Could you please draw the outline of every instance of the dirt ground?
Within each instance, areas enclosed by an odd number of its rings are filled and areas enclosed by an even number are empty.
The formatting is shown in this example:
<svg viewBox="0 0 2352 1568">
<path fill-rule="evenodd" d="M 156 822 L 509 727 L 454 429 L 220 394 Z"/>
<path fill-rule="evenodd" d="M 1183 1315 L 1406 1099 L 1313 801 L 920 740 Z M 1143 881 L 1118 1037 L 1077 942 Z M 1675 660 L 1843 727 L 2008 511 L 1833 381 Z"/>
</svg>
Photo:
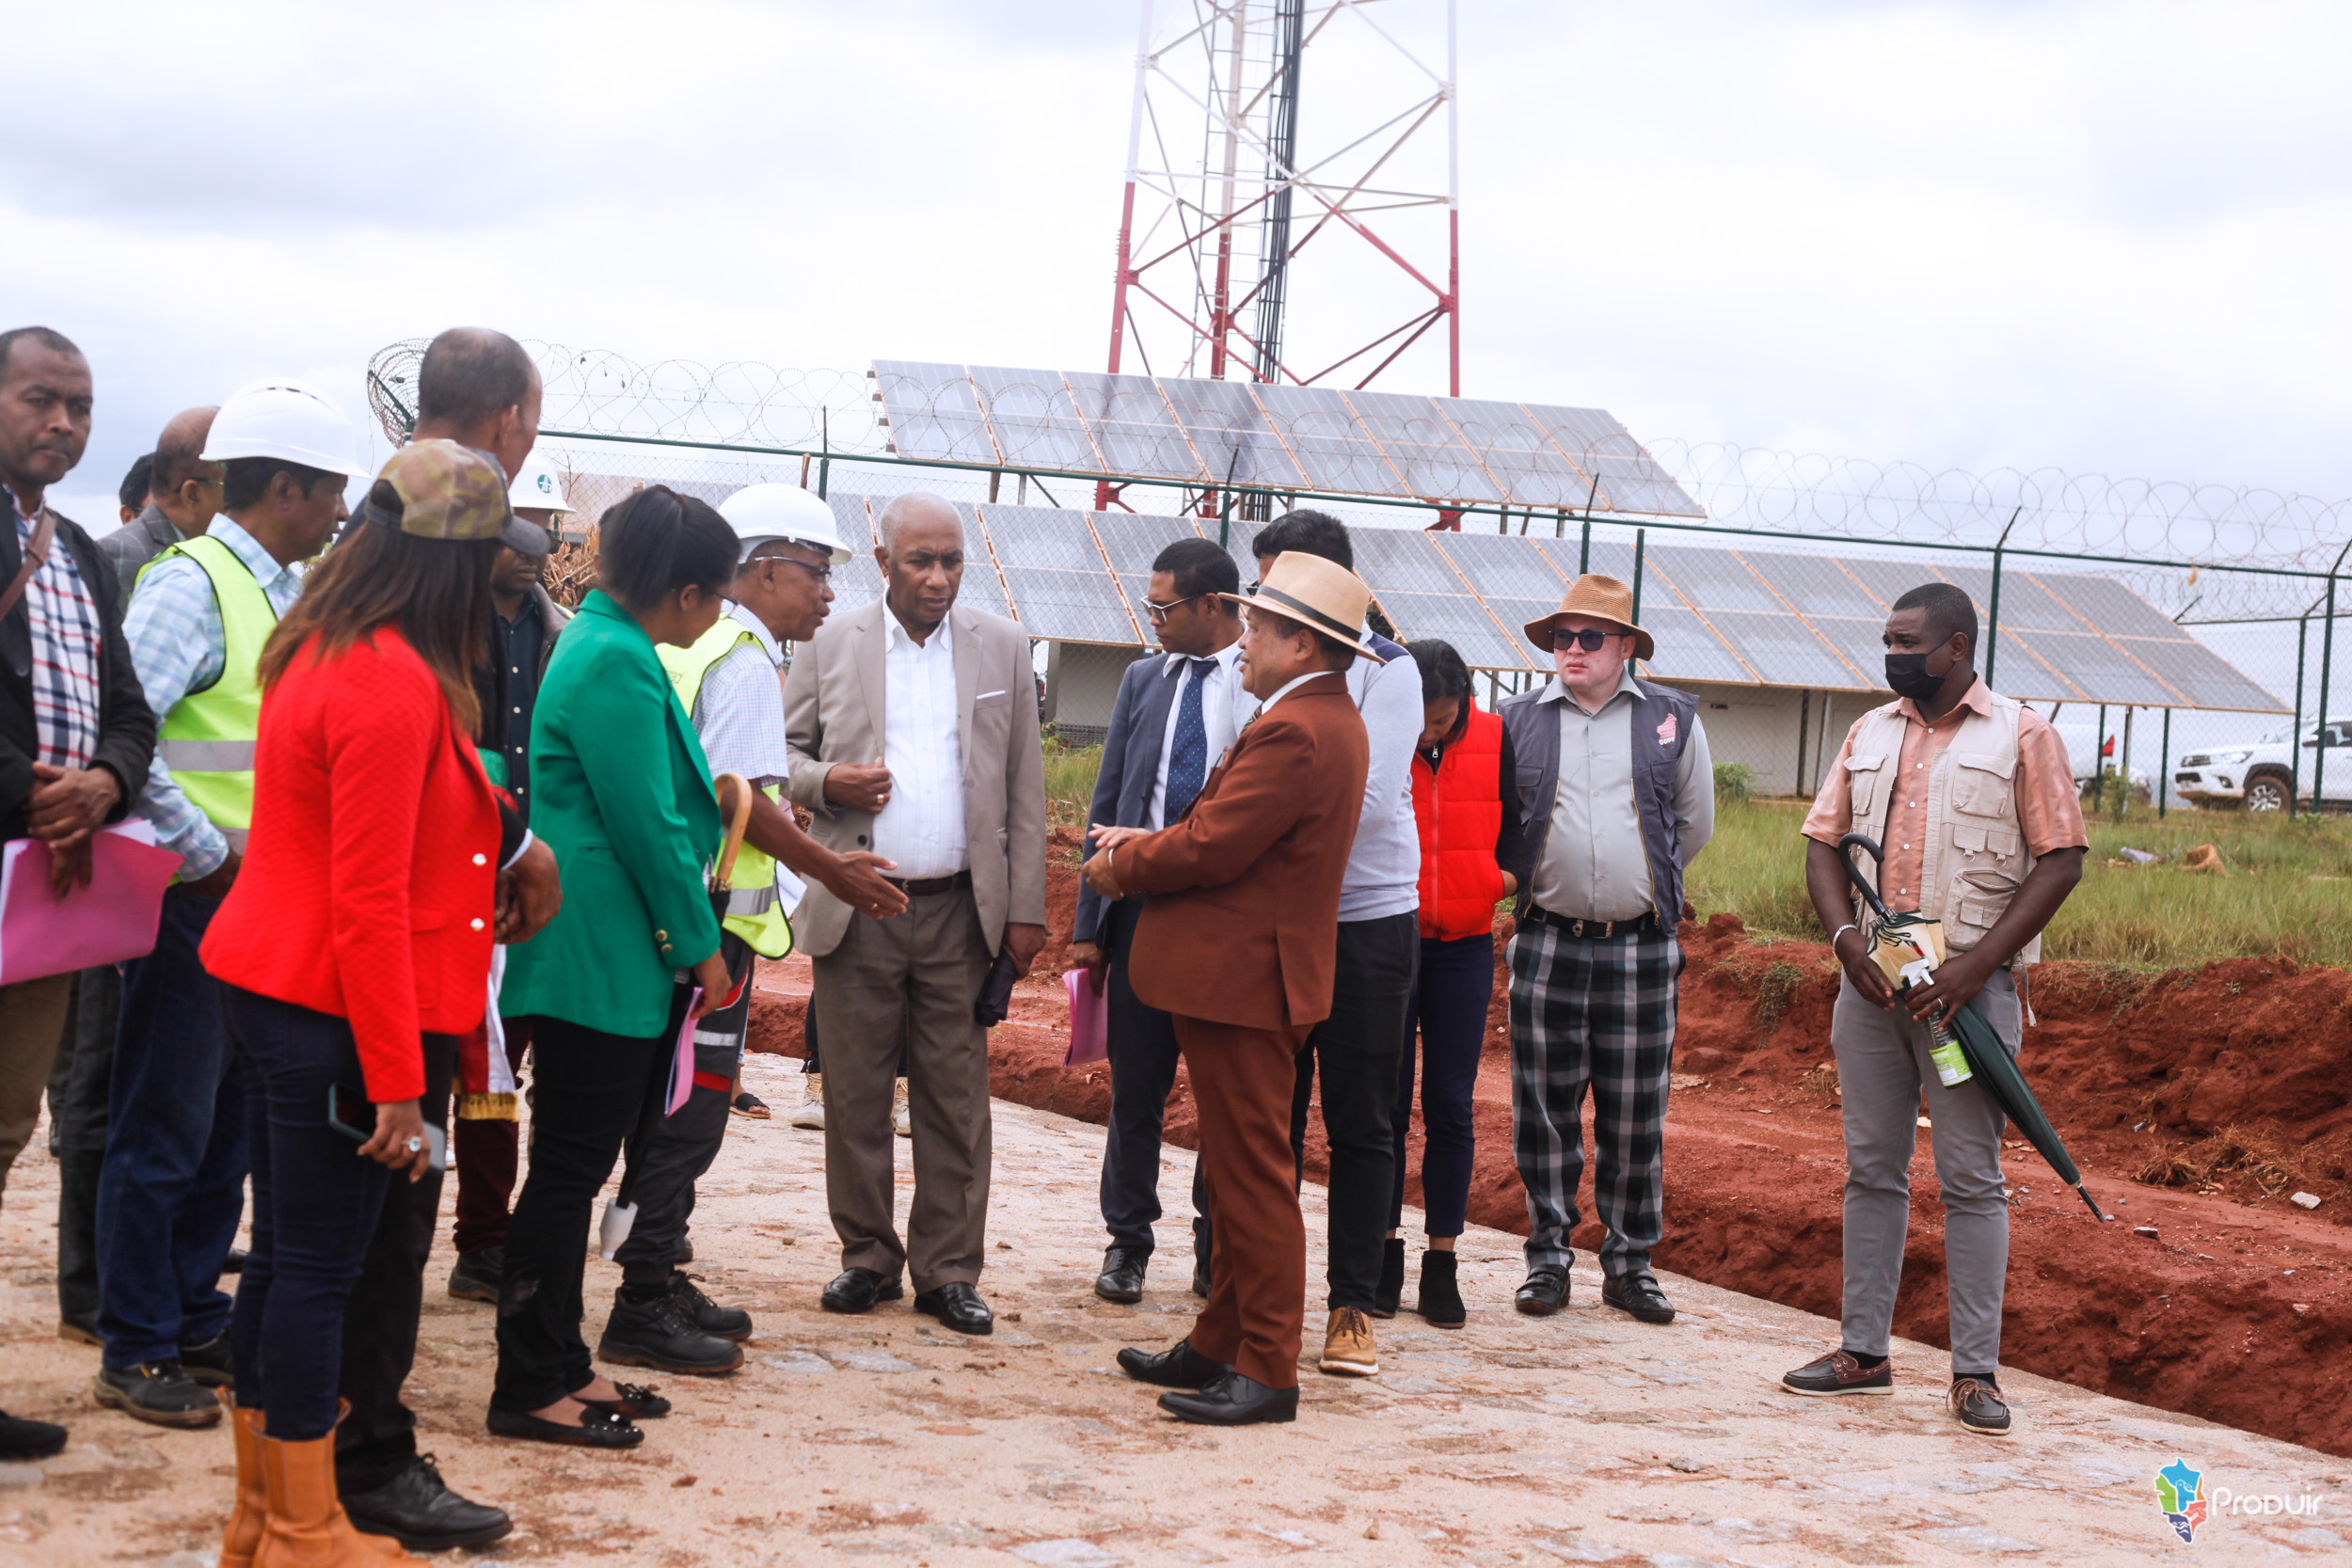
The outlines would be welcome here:
<svg viewBox="0 0 2352 1568">
<path fill-rule="evenodd" d="M 2352 1546 L 2352 1467 L 2317 1452 L 2021 1374 L 2007 1379 L 2021 1428 L 2007 1443 L 1967 1436 L 1942 1413 L 1943 1355 L 1915 1341 L 1898 1343 L 1899 1397 L 1837 1403 L 1776 1394 L 1772 1379 L 1829 1342 L 1834 1326 L 1803 1312 L 1667 1275 L 1681 1318 L 1667 1328 L 1644 1327 L 1598 1306 L 1597 1275 L 1580 1268 L 1569 1311 L 1536 1323 L 1506 1307 L 1520 1271 L 1516 1238 L 1477 1227 L 1462 1239 L 1469 1325 L 1441 1333 L 1408 1314 L 1380 1325 L 1381 1376 L 1342 1381 L 1303 1370 L 1304 1411 L 1296 1425 L 1216 1433 L 1168 1422 L 1110 1363 L 1119 1344 L 1171 1342 L 1193 1308 L 1180 1255 L 1161 1259 L 1140 1307 L 1109 1307 L 1089 1294 L 1102 1240 L 1093 1192 L 1101 1132 L 1078 1121 L 999 1102 L 987 1292 L 1001 1314 L 994 1337 L 967 1341 L 895 1304 L 861 1320 L 823 1316 L 816 1293 L 838 1261 L 823 1211 L 820 1136 L 739 1119 L 702 1193 L 693 1239 L 708 1289 L 758 1318 L 746 1368 L 726 1380 L 660 1379 L 679 1408 L 631 1455 L 598 1455 L 488 1439 L 480 1424 L 490 1380 L 492 1309 L 429 1294 L 411 1398 L 445 1474 L 463 1490 L 513 1510 L 518 1530 L 490 1555 L 501 1560 L 570 1563 L 1031 1565 L 1041 1568 L 1287 1560 L 1363 1565 L 1951 1563 L 2012 1552 L 2072 1564 L 2136 1563 L 2180 1548 L 2153 1503 L 2153 1472 L 2182 1458 L 2233 1493 L 2295 1499 L 2296 1515 L 2214 1517 L 2197 1540 L 2213 1560 L 2342 1560 Z M 0 1387 L 10 1409 L 68 1422 L 74 1439 L 57 1461 L 0 1468 L 0 1562 L 49 1565 L 209 1564 L 231 1488 L 227 1432 L 168 1433 L 94 1407 L 86 1391 L 96 1354 L 52 1337 L 55 1168 L 34 1144 L 0 1212 Z M 785 1063 L 756 1058 L 749 1082 L 780 1109 L 800 1087 Z M 1171 1149 L 1161 1186 L 1172 1212 L 1189 1189 L 1189 1157 Z M 589 1333 L 598 1328 L 617 1271 L 591 1262 Z M 1311 1273 L 1320 1277 L 1321 1193 L 1309 1187 Z"/>
</svg>

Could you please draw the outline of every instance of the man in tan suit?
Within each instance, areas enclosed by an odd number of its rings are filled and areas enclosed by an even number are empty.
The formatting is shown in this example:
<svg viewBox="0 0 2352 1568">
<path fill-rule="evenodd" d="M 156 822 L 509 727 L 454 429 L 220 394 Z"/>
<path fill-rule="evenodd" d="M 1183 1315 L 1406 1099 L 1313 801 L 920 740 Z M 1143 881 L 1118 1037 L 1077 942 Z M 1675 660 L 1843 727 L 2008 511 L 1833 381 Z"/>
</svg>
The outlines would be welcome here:
<svg viewBox="0 0 2352 1568">
<path fill-rule="evenodd" d="M 986 1033 L 974 1009 L 998 955 L 1023 974 L 1044 943 L 1045 807 L 1036 692 L 1028 641 L 1014 622 L 954 603 L 965 566 L 964 531 L 953 507 L 934 495 L 899 495 L 877 518 L 885 599 L 833 619 L 797 653 L 786 688 L 790 798 L 814 815 L 813 836 L 834 851 L 866 850 L 882 857 L 909 902 L 903 917 L 882 921 L 813 886 L 793 922 L 798 943 L 814 960 L 813 1009 L 826 1059 L 826 1189 L 845 1268 L 822 1294 L 826 1310 L 857 1313 L 902 1295 L 901 1270 L 913 1273 L 916 1307 L 963 1334 L 990 1334 L 993 1316 L 978 1293 L 992 1161 Z M 894 1225 L 892 1090 L 903 1037 L 908 1053 L 915 1190 L 903 1245 Z"/>
<path fill-rule="evenodd" d="M 1279 557 L 1247 603 L 1242 684 L 1262 704 L 1180 821 L 1160 831 L 1100 826 L 1085 875 L 1104 897 L 1149 894 L 1133 938 L 1130 977 L 1138 1000 L 1170 1013 L 1197 1101 L 1213 1227 L 1212 1293 L 1187 1337 L 1162 1354 L 1122 1349 L 1118 1363 L 1132 1377 L 1168 1388 L 1159 1405 L 1185 1421 L 1224 1426 L 1295 1419 L 1306 1251 L 1288 1127 L 1296 1051 L 1332 1007 L 1341 886 L 1355 838 L 1368 768 L 1368 736 L 1342 673 L 1358 657 L 1379 659 L 1361 641 L 1369 591 L 1348 569 L 1318 557 L 1288 552 Z"/>
</svg>

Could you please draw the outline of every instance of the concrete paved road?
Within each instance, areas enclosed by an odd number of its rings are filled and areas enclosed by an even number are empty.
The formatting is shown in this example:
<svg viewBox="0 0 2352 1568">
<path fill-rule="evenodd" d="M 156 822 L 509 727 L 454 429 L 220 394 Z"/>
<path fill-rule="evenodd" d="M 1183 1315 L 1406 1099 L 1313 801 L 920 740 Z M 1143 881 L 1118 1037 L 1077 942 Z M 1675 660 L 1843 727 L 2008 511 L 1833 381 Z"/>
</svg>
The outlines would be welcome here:
<svg viewBox="0 0 2352 1568">
<path fill-rule="evenodd" d="M 1900 1343 L 1897 1398 L 1823 1402 L 1775 1393 L 1775 1376 L 1834 1343 L 1835 1324 L 1791 1309 L 1668 1276 L 1681 1317 L 1671 1328 L 1646 1328 L 1599 1306 L 1597 1275 L 1580 1268 L 1571 1310 L 1545 1323 L 1516 1318 L 1507 1303 L 1520 1274 L 1517 1239 L 1486 1230 L 1463 1238 L 1467 1328 L 1439 1332 L 1407 1314 L 1379 1327 L 1383 1375 L 1360 1382 L 1303 1373 L 1306 1405 L 1297 1424 L 1219 1433 L 1169 1422 L 1110 1363 L 1119 1344 L 1170 1342 L 1188 1323 L 1188 1237 L 1164 1253 L 1141 1308 L 1109 1307 L 1089 1295 L 1102 1241 L 1093 1201 L 1101 1131 L 999 1102 L 988 1295 L 1001 1315 L 993 1338 L 965 1341 L 896 1303 L 860 1321 L 824 1316 L 815 1304 L 837 1259 L 822 1203 L 821 1138 L 784 1126 L 799 1080 L 771 1059 L 754 1058 L 752 1082 L 780 1113 L 768 1124 L 740 1120 L 704 1190 L 693 1236 L 710 1293 L 754 1310 L 760 1328 L 743 1372 L 728 1380 L 659 1379 L 680 1406 L 633 1455 L 607 1456 L 488 1440 L 480 1424 L 490 1379 L 491 1309 L 440 1295 L 449 1259 L 437 1250 L 413 1399 L 445 1475 L 465 1493 L 511 1508 L 519 1528 L 497 1555 L 520 1561 L 1111 1568 L 1114 1563 L 1943 1563 L 1999 1557 L 2071 1564 L 2141 1561 L 2185 1551 L 2158 1513 L 2154 1471 L 2180 1459 L 2234 1495 L 2321 1497 L 2316 1513 L 2214 1516 L 2196 1534 L 2208 1560 L 2346 1560 L 2352 1545 L 2352 1475 L 2344 1460 L 2018 1374 L 2008 1380 L 2021 1432 L 2006 1444 L 1962 1433 L 1944 1414 L 1942 1353 Z M 73 1443 L 56 1461 L 0 1468 L 0 1561 L 208 1564 L 233 1473 L 226 1431 L 167 1433 L 95 1406 L 87 1393 L 97 1353 L 52 1338 L 55 1172 L 37 1135 L 0 1212 L 0 1406 L 70 1423 Z M 599 1331 L 617 1270 L 593 1262 L 588 1333 Z M 1173 1212 L 1189 1188 L 1189 1155 L 1171 1149 L 1162 1186 Z M 1313 1267 L 1320 1272 L 1321 1193 L 1309 1189 Z"/>
</svg>

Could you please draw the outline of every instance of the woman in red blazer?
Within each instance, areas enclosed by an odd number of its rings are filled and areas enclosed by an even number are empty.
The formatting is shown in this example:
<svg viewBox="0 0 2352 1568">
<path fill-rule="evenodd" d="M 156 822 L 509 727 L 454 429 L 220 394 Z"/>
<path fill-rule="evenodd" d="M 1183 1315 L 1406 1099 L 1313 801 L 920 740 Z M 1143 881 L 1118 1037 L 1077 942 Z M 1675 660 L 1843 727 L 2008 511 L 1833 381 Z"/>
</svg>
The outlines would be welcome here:
<svg viewBox="0 0 2352 1568">
<path fill-rule="evenodd" d="M 469 1031 L 485 1012 L 501 831 L 499 802 L 472 748 L 479 717 L 471 678 L 491 610 L 490 571 L 501 540 L 533 547 L 512 516 L 496 463 L 453 442 L 432 439 L 393 454 L 347 539 L 320 564 L 264 647 L 252 827 L 240 872 L 200 946 L 206 968 L 225 984 L 224 1012 L 246 1075 L 253 1197 L 252 1252 L 236 1298 L 231 1336 L 239 1490 L 220 1560 L 247 1563 L 264 1541 L 310 1564 L 405 1560 L 394 1543 L 357 1532 L 337 1499 L 332 1451 L 344 1306 L 394 1175 L 417 1180 L 431 1156 L 418 1101 L 425 1086 L 421 1035 Z"/>
</svg>

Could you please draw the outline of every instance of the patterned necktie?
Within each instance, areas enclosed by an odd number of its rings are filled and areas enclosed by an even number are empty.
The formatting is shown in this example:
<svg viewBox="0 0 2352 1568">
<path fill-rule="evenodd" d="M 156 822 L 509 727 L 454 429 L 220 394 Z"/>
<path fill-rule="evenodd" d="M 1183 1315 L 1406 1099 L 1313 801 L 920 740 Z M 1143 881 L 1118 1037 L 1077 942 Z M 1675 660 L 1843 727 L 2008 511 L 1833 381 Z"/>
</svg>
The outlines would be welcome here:
<svg viewBox="0 0 2352 1568">
<path fill-rule="evenodd" d="M 1203 785 L 1208 765 L 1207 742 L 1203 708 L 1203 685 L 1214 662 L 1202 659 L 1186 661 L 1189 667 L 1179 674 L 1181 689 L 1177 721 L 1168 765 L 1163 818 L 1165 825 L 1180 820 Z"/>
</svg>

